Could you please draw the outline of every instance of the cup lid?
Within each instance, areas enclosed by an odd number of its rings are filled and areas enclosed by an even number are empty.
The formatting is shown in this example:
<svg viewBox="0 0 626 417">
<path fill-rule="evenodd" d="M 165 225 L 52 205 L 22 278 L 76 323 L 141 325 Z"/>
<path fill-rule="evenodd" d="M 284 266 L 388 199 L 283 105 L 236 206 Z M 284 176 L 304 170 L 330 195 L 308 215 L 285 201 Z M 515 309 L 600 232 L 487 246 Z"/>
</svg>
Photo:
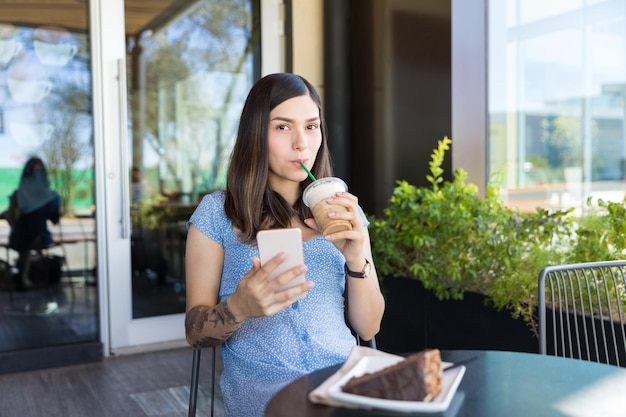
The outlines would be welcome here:
<svg viewBox="0 0 626 417">
<path fill-rule="evenodd" d="M 307 186 L 304 191 L 302 197 L 304 204 L 308 207 L 310 207 L 307 197 L 312 191 L 321 186 L 331 183 L 338 185 L 344 192 L 348 190 L 347 184 L 340 178 L 336 177 L 323 177 L 318 179 Z"/>
</svg>

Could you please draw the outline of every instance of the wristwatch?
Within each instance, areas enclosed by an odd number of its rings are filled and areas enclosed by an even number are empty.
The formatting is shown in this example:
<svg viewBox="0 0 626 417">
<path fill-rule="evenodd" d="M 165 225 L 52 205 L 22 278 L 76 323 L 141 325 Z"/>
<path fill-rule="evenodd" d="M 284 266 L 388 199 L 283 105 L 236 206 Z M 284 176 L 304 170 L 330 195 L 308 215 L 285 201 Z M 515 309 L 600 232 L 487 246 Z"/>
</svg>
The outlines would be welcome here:
<svg viewBox="0 0 626 417">
<path fill-rule="evenodd" d="M 365 264 L 361 272 L 355 272 L 348 269 L 347 264 L 344 264 L 344 269 L 346 274 L 351 277 L 356 278 L 366 278 L 370 275 L 371 266 L 370 262 L 366 259 L 365 260 Z"/>
</svg>

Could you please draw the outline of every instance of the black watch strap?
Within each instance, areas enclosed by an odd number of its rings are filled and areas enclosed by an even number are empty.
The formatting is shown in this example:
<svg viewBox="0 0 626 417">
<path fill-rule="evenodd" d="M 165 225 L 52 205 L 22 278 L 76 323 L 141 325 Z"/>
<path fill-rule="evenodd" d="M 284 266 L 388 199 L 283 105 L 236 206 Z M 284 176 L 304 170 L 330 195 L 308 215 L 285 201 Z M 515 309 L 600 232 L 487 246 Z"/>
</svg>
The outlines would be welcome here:
<svg viewBox="0 0 626 417">
<path fill-rule="evenodd" d="M 369 276 L 370 269 L 371 267 L 370 263 L 366 258 L 365 260 L 365 265 L 362 271 L 358 272 L 352 271 L 348 269 L 347 264 L 344 264 L 344 268 L 346 275 L 347 275 L 353 278 L 365 278 Z"/>
</svg>

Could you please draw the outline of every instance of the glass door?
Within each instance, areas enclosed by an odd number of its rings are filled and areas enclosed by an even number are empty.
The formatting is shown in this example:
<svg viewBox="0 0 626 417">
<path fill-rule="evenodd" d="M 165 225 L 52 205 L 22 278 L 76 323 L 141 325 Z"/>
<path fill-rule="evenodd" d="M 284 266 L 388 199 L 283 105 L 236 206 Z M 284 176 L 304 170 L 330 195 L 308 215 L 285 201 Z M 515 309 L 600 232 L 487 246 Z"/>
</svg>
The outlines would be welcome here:
<svg viewBox="0 0 626 417">
<path fill-rule="evenodd" d="M 217 0 L 154 2 L 162 8 L 152 20 L 144 24 L 135 24 L 137 5 L 131 0 L 125 0 L 125 54 L 123 64 L 127 114 L 127 126 L 117 163 L 122 166 L 120 173 L 127 186 L 112 191 L 113 196 L 121 190 L 120 202 L 109 205 L 107 218 L 116 236 L 111 244 L 112 251 L 127 259 L 124 250 L 131 254 L 128 263 L 109 255 L 111 349 L 113 353 L 131 347 L 170 341 L 184 341 L 185 278 L 184 261 L 186 222 L 204 194 L 224 187 L 226 170 L 243 103 L 254 80 L 260 76 L 260 0 L 221 1 Z M 125 217 L 129 221 L 127 241 L 125 238 Z M 120 206 L 127 212 L 120 217 L 116 212 Z"/>
<path fill-rule="evenodd" d="M 185 306 L 184 250 L 187 220 L 203 195 L 224 186 L 226 170 L 240 112 L 254 76 L 253 49 L 258 39 L 253 30 L 254 15 L 251 1 L 224 2 L 215 0 L 205 0 L 185 8 L 152 29 L 127 37 L 127 65 L 129 108 L 131 131 L 129 135 L 131 196 L 132 312 L 133 319 L 183 313 Z"/>
<path fill-rule="evenodd" d="M 96 272 L 95 184 L 94 163 L 92 76 L 88 10 L 86 2 L 57 1 L 54 6 L 62 20 L 48 12 L 52 2 L 41 0 L 24 4 L 17 2 L 0 2 L 0 210 L 3 214 L 0 224 L 0 354 L 12 354 L 12 361 L 1 360 L 0 373 L 65 364 L 101 356 L 98 316 L 98 283 Z M 10 196 L 15 196 L 18 216 L 11 216 Z M 65 347 L 75 352 L 72 356 L 60 354 Z M 39 349 L 54 349 L 57 355 L 48 355 Z M 91 348 L 76 349 L 77 344 L 89 344 Z M 37 352 L 38 361 L 33 362 L 30 352 Z"/>
</svg>

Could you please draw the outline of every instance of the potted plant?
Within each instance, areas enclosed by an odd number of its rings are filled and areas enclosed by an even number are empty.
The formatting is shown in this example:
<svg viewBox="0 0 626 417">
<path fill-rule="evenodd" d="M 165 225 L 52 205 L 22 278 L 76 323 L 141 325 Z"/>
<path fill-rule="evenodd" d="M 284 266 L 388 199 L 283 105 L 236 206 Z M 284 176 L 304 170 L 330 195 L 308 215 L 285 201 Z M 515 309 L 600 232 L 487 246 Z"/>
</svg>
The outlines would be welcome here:
<svg viewBox="0 0 626 417">
<path fill-rule="evenodd" d="M 412 304 L 410 310 L 400 313 L 396 302 L 389 298 L 380 338 L 384 339 L 390 327 L 392 333 L 416 334 L 409 347 L 391 343 L 389 350 L 408 350 L 416 348 L 415 344 L 448 348 L 489 348 L 536 351 L 537 276 L 544 266 L 566 263 L 620 258 L 626 245 L 626 215 L 623 202 L 617 203 L 598 201 L 597 206 L 602 212 L 591 210 L 578 219 L 572 209 L 551 211 L 539 207 L 533 213 L 524 213 L 505 205 L 499 195 L 502 173 L 495 173 L 490 177 L 484 197 L 480 197 L 476 186 L 467 182 L 467 174 L 463 169 L 456 170 L 452 181 L 444 181 L 442 165 L 446 153 L 450 148 L 451 140 L 447 137 L 439 142 L 431 157 L 429 187 L 416 187 L 400 180 L 381 216 L 370 216 L 373 254 L 386 296 L 404 298 L 403 304 Z M 495 314 L 501 322 L 499 326 L 476 314 Z M 513 328 L 524 333 L 518 338 L 502 333 Z M 458 310 L 458 306 L 469 299 L 472 305 L 468 311 Z M 393 329 L 396 321 L 402 322 L 399 328 Z M 448 333 L 448 339 L 436 336 Z M 486 340 L 495 333 L 496 340 Z M 412 330 L 405 327 L 412 321 Z"/>
</svg>

